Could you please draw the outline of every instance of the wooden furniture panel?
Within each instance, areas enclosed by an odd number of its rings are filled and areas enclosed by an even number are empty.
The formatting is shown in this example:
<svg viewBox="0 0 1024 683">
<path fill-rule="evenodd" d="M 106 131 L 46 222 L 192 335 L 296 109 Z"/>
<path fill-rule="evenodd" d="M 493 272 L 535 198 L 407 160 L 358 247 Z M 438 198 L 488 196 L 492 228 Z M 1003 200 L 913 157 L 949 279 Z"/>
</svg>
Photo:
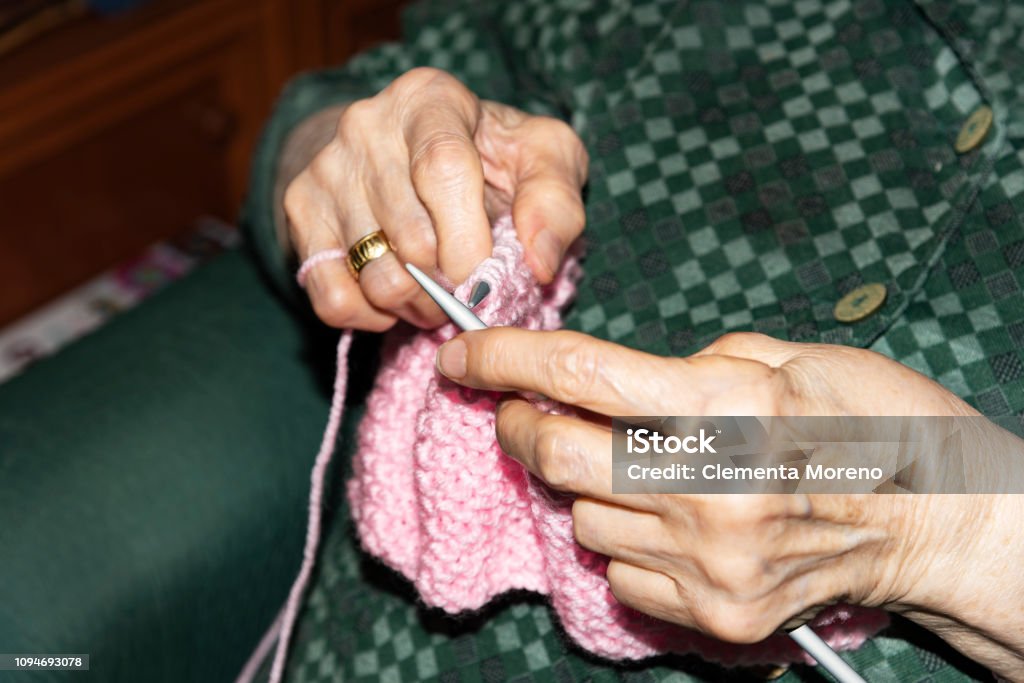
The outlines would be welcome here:
<svg viewBox="0 0 1024 683">
<path fill-rule="evenodd" d="M 219 79 L 209 73 L 206 80 L 188 84 L 179 92 L 168 92 L 168 98 L 80 143 L 49 156 L 0 181 L 0 219 L 6 226 L 0 233 L 0 272 L 6 285 L 0 295 L 0 319 L 13 317 L 37 302 L 59 294 L 102 269 L 131 255 L 153 242 L 180 232 L 203 213 L 232 216 L 233 207 L 227 185 L 229 174 L 223 149 L 233 134 L 231 130 L 211 132 L 204 130 L 203 109 L 224 107 Z M 188 168 L 187 181 L 180 176 Z"/>
<path fill-rule="evenodd" d="M 400 35 L 400 21 L 401 9 L 405 3 L 400 0 L 349 0 L 345 2 L 327 2 L 325 26 L 329 34 L 326 42 L 328 62 L 333 63 L 343 62 L 350 55 L 382 42 L 394 39 Z"/>
<path fill-rule="evenodd" d="M 356 49 L 380 39 L 396 37 L 399 1 L 391 0 L 159 0 L 118 18 L 83 20 L 53 32 L 0 60 L 0 252 L 0 326 L 153 242 L 186 231 L 203 213 L 233 221 L 247 185 L 249 161 L 257 136 L 284 81 L 298 71 L 343 61 Z"/>
</svg>

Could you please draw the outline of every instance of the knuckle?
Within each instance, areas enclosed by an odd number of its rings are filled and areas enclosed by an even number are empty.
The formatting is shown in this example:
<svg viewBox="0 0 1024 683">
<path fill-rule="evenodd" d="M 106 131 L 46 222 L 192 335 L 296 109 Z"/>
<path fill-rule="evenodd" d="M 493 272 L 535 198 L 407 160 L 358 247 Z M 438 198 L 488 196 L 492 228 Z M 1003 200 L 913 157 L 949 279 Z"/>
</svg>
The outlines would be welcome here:
<svg viewBox="0 0 1024 683">
<path fill-rule="evenodd" d="M 329 144 L 318 153 L 310 162 L 305 172 L 310 181 L 321 188 L 328 187 L 333 183 L 338 165 L 334 162 L 333 147 Z"/>
<path fill-rule="evenodd" d="M 580 191 L 568 182 L 564 183 L 547 183 L 542 186 L 534 186 L 533 190 L 535 194 L 533 198 L 537 206 L 549 211 L 551 207 L 558 207 L 559 213 L 563 215 L 567 223 L 571 223 L 581 231 L 585 222 L 585 212 Z"/>
<path fill-rule="evenodd" d="M 538 126 L 546 133 L 559 141 L 568 144 L 574 144 L 580 140 L 575 131 L 569 124 L 562 120 L 557 118 L 546 116 L 538 116 L 534 120 Z"/>
<path fill-rule="evenodd" d="M 470 360 L 475 371 L 487 380 L 497 384 L 507 385 L 509 380 L 508 373 L 504 369 L 503 359 L 507 359 L 515 350 L 503 334 L 488 334 L 479 340 L 475 340 L 471 349 Z M 506 410 L 513 410 L 509 406 Z"/>
<path fill-rule="evenodd" d="M 287 218 L 290 223 L 294 225 L 301 221 L 301 217 L 306 205 L 306 191 L 304 187 L 304 179 L 301 174 L 297 178 L 293 180 L 287 185 L 282 198 L 282 204 Z"/>
<path fill-rule="evenodd" d="M 470 90 L 455 76 L 449 72 L 435 67 L 418 67 L 411 70 L 404 75 L 403 88 L 408 88 L 409 92 L 422 92 L 431 98 L 442 98 L 449 104 L 459 108 L 467 107 L 475 109 L 477 105 L 476 98 Z"/>
<path fill-rule="evenodd" d="M 372 98 L 357 100 L 346 106 L 339 118 L 336 130 L 336 140 L 341 142 L 340 147 L 346 149 L 351 149 L 360 143 L 365 144 L 368 130 L 378 126 L 380 122 L 380 114 L 376 100 Z"/>
<path fill-rule="evenodd" d="M 719 551 L 715 553 L 704 553 L 696 557 L 696 563 L 706 582 L 713 586 L 720 586 L 722 576 L 728 573 L 728 564 Z"/>
<path fill-rule="evenodd" d="M 403 89 L 418 89 L 427 86 L 434 86 L 443 84 L 449 81 L 458 81 L 447 72 L 439 68 L 427 66 L 413 67 L 397 78 L 393 83 L 396 87 Z"/>
<path fill-rule="evenodd" d="M 764 374 L 762 381 L 754 382 L 749 388 L 750 397 L 753 405 L 758 407 L 759 414 L 772 415 L 786 415 L 792 410 L 791 406 L 799 405 L 799 389 L 790 382 L 785 369 L 766 366 L 762 369 Z"/>
<path fill-rule="evenodd" d="M 753 495 L 735 496 L 738 500 L 720 502 L 716 510 L 709 510 L 707 514 L 709 529 L 721 538 L 751 540 L 756 543 L 770 530 L 769 525 L 776 506 L 769 503 L 759 502 L 760 496 Z"/>
<path fill-rule="evenodd" d="M 418 292 L 418 285 L 409 277 L 400 271 L 396 260 L 389 258 L 386 262 L 380 261 L 368 265 L 361 275 L 359 282 L 364 295 L 367 301 L 376 308 L 387 310 L 396 309 L 411 300 Z"/>
<path fill-rule="evenodd" d="M 749 644 L 759 642 L 771 634 L 771 629 L 766 627 L 764 621 L 757 616 L 757 612 L 748 605 L 728 600 L 717 599 L 707 602 L 694 612 L 694 620 L 699 629 L 723 641 L 741 644 Z"/>
<path fill-rule="evenodd" d="M 341 327 L 351 322 L 358 310 L 358 303 L 352 295 L 345 292 L 343 288 L 335 286 L 328 286 L 319 291 L 313 302 L 314 311 L 320 319 L 332 326 Z"/>
<path fill-rule="evenodd" d="M 512 455 L 515 432 L 517 428 L 517 422 L 514 418 L 515 410 L 512 402 L 507 401 L 503 401 L 498 404 L 496 411 L 496 415 L 495 430 L 498 443 L 503 452 Z"/>
<path fill-rule="evenodd" d="M 586 338 L 572 333 L 559 332 L 555 351 L 546 358 L 546 370 L 555 394 L 562 402 L 570 404 L 579 404 L 592 397 L 600 390 L 601 368 L 600 358 Z"/>
<path fill-rule="evenodd" d="M 441 69 L 426 66 L 411 69 L 393 81 L 381 95 L 391 95 L 403 116 L 417 116 L 422 113 L 427 114 L 441 102 L 447 107 L 452 107 L 466 114 L 470 114 L 478 110 L 479 103 L 475 95 L 456 77 L 450 73 Z"/>
<path fill-rule="evenodd" d="M 411 162 L 411 168 L 414 178 L 419 181 L 430 180 L 439 180 L 443 183 L 457 182 L 468 177 L 470 171 L 476 161 L 469 151 L 471 143 L 466 136 L 456 132 L 446 131 L 431 135 L 417 150 Z"/>
<path fill-rule="evenodd" d="M 730 332 L 723 335 L 713 342 L 710 347 L 713 352 L 728 355 L 742 352 L 751 348 L 757 344 L 765 335 L 751 332 Z"/>
<path fill-rule="evenodd" d="M 561 430 L 548 418 L 543 418 L 538 422 L 535 446 L 535 460 L 539 476 L 551 487 L 561 490 L 568 489 L 573 484 L 575 477 L 575 469 L 573 465 L 572 450 L 568 448 Z"/>
<path fill-rule="evenodd" d="M 580 195 L 577 193 L 572 197 L 572 201 L 568 202 L 564 210 L 566 212 L 568 220 L 574 227 L 575 237 L 583 232 L 586 221 L 586 215 L 584 206 Z"/>
<path fill-rule="evenodd" d="M 720 553 L 718 559 L 708 561 L 705 566 L 709 583 L 723 593 L 737 599 L 744 599 L 759 595 L 765 583 L 766 573 L 763 564 L 759 558 L 752 554 L 729 553 Z"/>
<path fill-rule="evenodd" d="M 624 575 L 625 565 L 612 559 L 609 563 L 606 569 L 606 578 L 613 596 L 620 602 L 627 605 L 631 604 L 631 594 L 628 589 L 629 584 Z"/>
<path fill-rule="evenodd" d="M 773 369 L 770 385 L 771 391 L 770 399 L 775 403 L 776 412 L 780 414 L 781 407 L 799 406 L 804 404 L 808 396 L 807 386 L 814 386 L 815 382 L 808 382 L 802 367 L 787 364 L 781 367 Z"/>
<path fill-rule="evenodd" d="M 421 219 L 414 219 L 404 229 L 395 231 L 394 243 L 397 252 L 405 260 L 411 261 L 421 267 L 433 267 L 437 260 L 437 240 L 433 224 L 426 216 Z"/>
<path fill-rule="evenodd" d="M 589 163 L 589 156 L 585 145 L 576 130 L 568 123 L 560 119 L 549 117 L 537 117 L 536 120 L 547 135 L 551 136 L 572 161 L 580 174 L 580 181 L 585 179 Z"/>
<path fill-rule="evenodd" d="M 726 527 L 733 530 L 747 530 L 753 528 L 763 520 L 767 507 L 761 497 L 756 495 L 737 495 L 720 504 L 718 520 Z"/>
<path fill-rule="evenodd" d="M 593 543 L 595 529 L 593 523 L 593 504 L 585 499 L 578 498 L 573 502 L 572 509 L 573 533 L 576 540 L 581 546 L 590 548 Z"/>
</svg>

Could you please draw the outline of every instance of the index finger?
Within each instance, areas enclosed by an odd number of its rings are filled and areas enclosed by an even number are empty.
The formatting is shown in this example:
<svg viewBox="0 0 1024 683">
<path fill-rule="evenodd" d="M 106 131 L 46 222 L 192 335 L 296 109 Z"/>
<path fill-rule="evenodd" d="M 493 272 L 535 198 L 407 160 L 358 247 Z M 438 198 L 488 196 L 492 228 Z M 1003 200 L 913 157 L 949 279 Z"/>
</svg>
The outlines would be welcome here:
<svg viewBox="0 0 1024 683">
<path fill-rule="evenodd" d="M 462 334 L 447 343 L 438 351 L 438 369 L 454 381 L 470 387 L 500 391 L 526 391 L 540 393 L 557 401 L 606 415 L 659 415 L 670 408 L 667 397 L 672 397 L 677 404 L 684 393 L 680 384 L 686 373 L 686 361 L 655 356 L 571 331 L 544 332 L 510 328 L 494 328 Z M 669 372 L 677 364 L 680 372 Z"/>
<path fill-rule="evenodd" d="M 482 162 L 473 140 L 478 114 L 475 104 L 454 99 L 449 91 L 438 88 L 436 97 L 427 105 L 421 106 L 405 130 L 413 188 L 434 224 L 438 247 L 438 264 L 442 272 L 456 283 L 462 282 L 479 263 L 491 255 L 492 246 L 490 224 L 484 204 L 484 179 Z"/>
<path fill-rule="evenodd" d="M 521 463 L 528 470 L 555 490 L 566 491 L 591 498 L 608 501 L 633 509 L 655 512 L 663 508 L 660 496 L 643 493 L 633 494 L 614 494 L 613 486 L 612 431 L 581 418 L 544 412 L 520 398 L 513 398 L 499 403 L 496 424 L 498 441 L 504 452 Z"/>
</svg>

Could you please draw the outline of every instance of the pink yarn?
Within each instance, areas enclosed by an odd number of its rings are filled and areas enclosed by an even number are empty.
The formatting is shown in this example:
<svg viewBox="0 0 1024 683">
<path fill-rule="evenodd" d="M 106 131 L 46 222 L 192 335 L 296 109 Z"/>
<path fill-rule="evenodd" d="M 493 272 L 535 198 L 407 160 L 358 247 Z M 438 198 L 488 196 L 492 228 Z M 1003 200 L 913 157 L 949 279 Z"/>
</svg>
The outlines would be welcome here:
<svg viewBox="0 0 1024 683">
<path fill-rule="evenodd" d="M 315 253 L 304 261 L 301 265 L 296 275 L 296 280 L 300 286 L 305 287 L 309 272 L 317 265 L 326 261 L 347 258 L 347 252 L 339 248 L 334 248 Z"/>
<path fill-rule="evenodd" d="M 410 579 L 426 604 L 453 613 L 478 609 L 494 597 L 518 588 L 548 595 L 567 634 L 584 649 L 608 659 L 640 659 L 665 652 L 693 653 L 728 666 L 811 661 L 790 638 L 782 634 L 753 645 L 732 645 L 650 617 L 617 603 L 604 576 L 609 559 L 578 546 L 572 534 L 571 497 L 552 491 L 502 452 L 494 437 L 496 394 L 462 388 L 437 374 L 434 364 L 438 346 L 459 332 L 451 323 L 430 332 L 396 328 L 385 340 L 381 368 L 360 429 L 353 476 L 347 490 L 353 517 L 364 549 Z M 474 311 L 487 324 L 551 330 L 561 327 L 560 309 L 573 297 L 579 269 L 575 259 L 569 258 L 552 284 L 541 288 L 531 276 L 510 218 L 502 218 L 494 225 L 494 252 L 454 294 L 464 302 L 476 281 L 487 280 L 492 291 Z M 324 453 L 334 444 L 344 384 L 340 378 L 324 444 L 314 469 L 309 531 L 303 566 L 286 608 L 271 680 L 279 681 L 288 639 L 316 550 Z M 810 624 L 835 650 L 854 649 L 889 622 L 884 611 L 840 605 L 825 610 Z M 345 373 L 343 354 L 339 346 L 339 378 Z"/>
<path fill-rule="evenodd" d="M 352 340 L 352 331 L 347 331 L 342 335 L 337 348 L 337 370 L 328 422 L 311 474 L 311 487 L 306 537 L 302 562 L 299 573 L 292 587 L 282 612 L 275 620 L 239 676 L 238 681 L 250 681 L 258 668 L 252 663 L 262 661 L 256 655 L 268 648 L 277 632 L 277 646 L 270 674 L 270 682 L 279 683 L 282 678 L 291 636 L 316 559 L 319 545 L 322 515 L 324 482 L 326 471 L 333 453 L 343 412 L 345 392 L 347 384 L 347 356 Z"/>
</svg>

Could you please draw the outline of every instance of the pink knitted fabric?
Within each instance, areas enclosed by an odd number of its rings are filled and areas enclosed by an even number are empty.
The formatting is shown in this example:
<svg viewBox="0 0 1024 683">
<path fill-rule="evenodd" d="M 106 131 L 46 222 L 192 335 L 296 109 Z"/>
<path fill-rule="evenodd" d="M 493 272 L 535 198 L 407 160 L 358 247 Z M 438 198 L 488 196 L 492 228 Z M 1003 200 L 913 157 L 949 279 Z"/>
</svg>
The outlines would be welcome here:
<svg viewBox="0 0 1024 683">
<path fill-rule="evenodd" d="M 434 365 L 437 347 L 459 332 L 450 324 L 435 331 L 392 336 L 384 351 L 383 364 L 361 425 L 353 477 L 347 486 L 353 516 L 364 548 L 412 581 L 426 604 L 454 613 L 476 609 L 507 590 L 522 589 L 548 594 L 566 632 L 586 650 L 611 659 L 638 659 L 664 652 L 697 652 L 705 657 L 728 665 L 803 660 L 802 650 L 785 635 L 750 646 L 734 646 L 646 616 L 616 602 L 605 579 L 606 558 L 579 547 L 572 534 L 571 498 L 554 493 L 502 452 L 494 437 L 496 394 L 464 389 L 437 374 Z M 522 249 L 508 217 L 495 224 L 494 252 L 454 294 L 466 301 L 474 283 L 485 279 L 492 287 L 491 293 L 475 310 L 486 324 L 550 330 L 561 327 L 560 310 L 574 294 L 578 265 L 571 259 L 550 287 L 539 287 L 522 261 Z M 854 648 L 888 621 L 883 612 L 839 606 L 822 613 L 812 625 L 834 648 Z"/>
<path fill-rule="evenodd" d="M 434 366 L 437 348 L 459 331 L 448 323 L 433 332 L 396 328 L 385 340 L 381 368 L 360 429 L 353 476 L 347 485 L 352 514 L 364 549 L 411 580 L 426 604 L 453 613 L 480 608 L 497 595 L 518 588 L 548 595 L 568 636 L 588 651 L 609 659 L 639 659 L 666 652 L 695 653 L 726 666 L 811 661 L 789 637 L 780 634 L 755 645 L 729 644 L 647 616 L 617 603 L 604 576 L 608 559 L 578 546 L 572 534 L 571 497 L 553 492 L 500 450 L 494 434 L 497 394 L 462 388 L 439 375 Z M 494 225 L 494 252 L 454 294 L 464 302 L 476 281 L 487 280 L 492 291 L 474 311 L 486 324 L 550 330 L 561 327 L 560 309 L 572 298 L 579 269 L 575 259 L 569 258 L 551 286 L 539 287 L 527 267 L 510 218 L 503 218 Z M 836 650 L 856 648 L 889 621 L 884 611 L 839 605 L 823 611 L 810 625 Z M 309 570 L 305 563 L 285 612 L 273 679 L 279 679 L 288 639 Z M 321 457 L 317 458 L 305 559 L 311 565 L 318 533 Z M 323 448 L 330 449 L 340 413 L 337 397 Z M 339 354 L 339 379 L 345 372 L 343 352 Z"/>
</svg>

